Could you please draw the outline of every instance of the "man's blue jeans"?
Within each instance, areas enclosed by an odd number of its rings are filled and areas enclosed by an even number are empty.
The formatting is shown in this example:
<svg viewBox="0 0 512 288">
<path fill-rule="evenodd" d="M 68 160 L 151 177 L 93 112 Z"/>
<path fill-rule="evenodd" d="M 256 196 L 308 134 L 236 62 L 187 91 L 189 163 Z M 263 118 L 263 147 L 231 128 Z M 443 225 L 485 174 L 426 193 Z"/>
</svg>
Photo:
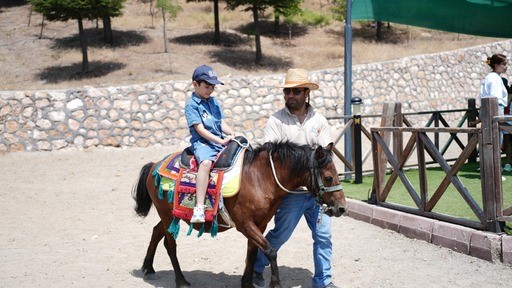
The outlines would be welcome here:
<svg viewBox="0 0 512 288">
<path fill-rule="evenodd" d="M 312 287 L 317 288 L 323 287 L 332 282 L 331 268 L 332 246 L 331 237 L 332 233 L 331 226 L 331 218 L 321 212 L 321 207 L 309 193 L 303 194 L 290 194 L 284 197 L 280 205 L 274 218 L 275 225 L 273 229 L 269 231 L 265 237 L 269 242 L 271 246 L 277 250 L 289 239 L 303 214 L 304 215 L 313 237 L 313 251 L 315 272 L 312 281 Z M 254 266 L 254 271 L 262 273 L 265 267 L 269 265 L 269 261 L 260 249 L 258 254 L 256 262 Z"/>
</svg>

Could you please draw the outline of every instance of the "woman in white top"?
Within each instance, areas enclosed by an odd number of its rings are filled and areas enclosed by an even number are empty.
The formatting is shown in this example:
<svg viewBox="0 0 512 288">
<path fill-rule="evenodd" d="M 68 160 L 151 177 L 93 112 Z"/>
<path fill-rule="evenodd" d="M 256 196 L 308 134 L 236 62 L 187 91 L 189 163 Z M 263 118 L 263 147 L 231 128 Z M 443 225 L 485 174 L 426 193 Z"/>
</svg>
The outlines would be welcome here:
<svg viewBox="0 0 512 288">
<path fill-rule="evenodd" d="M 504 110 L 509 104 L 507 87 L 505 86 L 504 81 L 500 75 L 506 72 L 508 63 L 506 57 L 502 54 L 495 54 L 486 61 L 492 70 L 485 78 L 482 83 L 481 92 L 481 97 L 496 97 L 498 101 L 499 111 L 499 115 L 504 115 Z M 503 170 L 508 172 L 512 171 L 511 158 L 512 150 L 511 135 L 507 133 L 503 135 L 505 133 L 500 133 L 500 143 L 503 144 L 506 154 L 505 164 Z"/>
<path fill-rule="evenodd" d="M 501 74 L 506 72 L 508 63 L 506 57 L 502 54 L 495 54 L 488 58 L 488 63 L 492 70 L 485 78 L 482 83 L 481 90 L 481 97 L 496 97 L 498 101 L 500 115 L 504 115 L 504 109 L 508 104 L 508 93 L 506 88 L 500 75 Z"/>
</svg>

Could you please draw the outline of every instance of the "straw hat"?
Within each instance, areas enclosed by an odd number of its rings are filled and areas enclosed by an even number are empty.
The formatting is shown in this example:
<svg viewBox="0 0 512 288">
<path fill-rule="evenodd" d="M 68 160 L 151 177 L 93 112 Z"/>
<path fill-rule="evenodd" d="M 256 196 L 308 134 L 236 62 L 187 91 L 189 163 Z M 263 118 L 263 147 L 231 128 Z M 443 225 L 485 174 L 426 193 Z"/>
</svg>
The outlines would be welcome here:
<svg viewBox="0 0 512 288">
<path fill-rule="evenodd" d="M 310 81 L 308 78 L 308 72 L 304 69 L 299 68 L 295 68 L 293 69 L 289 69 L 286 74 L 285 79 L 283 84 L 278 87 L 284 88 L 288 88 L 303 87 L 308 88 L 311 90 L 317 90 L 319 87 L 319 85 Z"/>
</svg>

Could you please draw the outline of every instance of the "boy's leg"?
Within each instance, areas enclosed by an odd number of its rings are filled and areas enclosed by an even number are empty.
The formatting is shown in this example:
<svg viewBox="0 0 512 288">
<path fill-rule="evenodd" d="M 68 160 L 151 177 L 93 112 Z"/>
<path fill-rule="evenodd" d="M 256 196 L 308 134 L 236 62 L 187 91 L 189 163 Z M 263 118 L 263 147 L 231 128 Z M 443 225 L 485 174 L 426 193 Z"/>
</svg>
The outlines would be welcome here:
<svg viewBox="0 0 512 288">
<path fill-rule="evenodd" d="M 196 180 L 196 204 L 194 208 L 194 212 L 191 221 L 193 223 L 200 223 L 204 222 L 204 206 L 206 193 L 209 180 L 209 175 L 212 162 L 211 160 L 203 160 L 199 165 Z"/>
<path fill-rule="evenodd" d="M 212 160 L 204 160 L 199 164 L 196 181 L 196 205 L 199 206 L 204 206 L 205 198 L 209 179 L 210 169 L 212 164 Z"/>
</svg>

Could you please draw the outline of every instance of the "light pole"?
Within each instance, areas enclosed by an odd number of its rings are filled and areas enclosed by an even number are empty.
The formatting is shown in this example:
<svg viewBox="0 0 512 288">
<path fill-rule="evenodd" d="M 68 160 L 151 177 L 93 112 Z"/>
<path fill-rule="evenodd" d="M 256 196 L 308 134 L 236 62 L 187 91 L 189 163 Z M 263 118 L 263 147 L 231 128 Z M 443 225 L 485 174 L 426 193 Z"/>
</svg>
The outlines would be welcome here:
<svg viewBox="0 0 512 288">
<path fill-rule="evenodd" d="M 354 159 L 355 177 L 354 184 L 358 184 L 362 183 L 362 162 L 361 139 L 361 111 L 362 99 L 359 97 L 353 97 L 351 100 L 353 117 L 353 121 L 354 125 L 353 124 L 354 152 Z"/>
<path fill-rule="evenodd" d="M 352 0 L 346 0 L 346 15 L 344 37 L 345 35 L 344 68 L 344 112 L 345 116 L 350 116 L 351 116 L 351 107 L 352 87 L 351 83 L 352 79 L 352 41 L 351 10 Z M 352 137 L 350 130 L 348 130 L 345 136 L 344 150 L 347 161 L 351 162 L 352 153 L 351 149 Z M 351 174 L 346 174 L 345 179 L 349 179 Z M 349 120 L 347 117 L 345 119 L 345 126 Z M 345 168 L 345 172 L 349 172 L 347 168 Z"/>
</svg>

